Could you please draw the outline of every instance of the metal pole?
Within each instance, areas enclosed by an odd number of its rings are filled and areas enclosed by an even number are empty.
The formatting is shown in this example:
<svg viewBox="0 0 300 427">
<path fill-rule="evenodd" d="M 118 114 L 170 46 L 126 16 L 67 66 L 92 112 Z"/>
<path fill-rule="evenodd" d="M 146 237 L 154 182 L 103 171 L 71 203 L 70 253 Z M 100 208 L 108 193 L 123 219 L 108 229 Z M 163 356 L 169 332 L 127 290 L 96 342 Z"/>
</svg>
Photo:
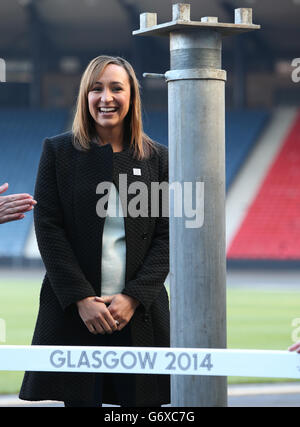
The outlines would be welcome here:
<svg viewBox="0 0 300 427">
<path fill-rule="evenodd" d="M 192 183 L 192 191 L 189 196 L 191 200 L 184 200 L 184 193 L 180 203 L 186 213 L 186 201 L 193 201 L 192 207 L 196 209 L 194 222 L 188 221 L 187 216 L 177 217 L 178 202 L 170 196 L 170 258 L 171 346 L 186 348 L 226 348 L 226 272 L 225 239 L 225 90 L 226 71 L 221 70 L 222 35 L 259 28 L 252 24 L 252 12 L 249 8 L 236 10 L 235 24 L 220 24 L 217 17 L 203 17 L 200 22 L 190 21 L 190 4 L 175 4 L 173 8 L 172 22 L 156 25 L 156 14 L 143 14 L 141 18 L 141 28 L 133 34 L 148 35 L 170 35 L 171 70 L 164 74 L 168 83 L 169 115 L 169 180 L 172 188 L 172 183 L 180 183 L 179 187 L 186 193 L 185 183 Z M 172 406 L 184 407 L 213 406 L 227 406 L 227 381 L 225 377 L 210 377 L 174 375 L 171 384 Z M 214 360 L 206 360 L 208 369 Z M 200 191 L 196 192 L 198 184 Z"/>
<path fill-rule="evenodd" d="M 204 183 L 204 219 L 202 227 L 187 228 L 186 218 L 175 218 L 171 209 L 170 222 L 171 347 L 226 348 L 226 277 L 225 254 L 225 172 L 224 97 L 224 88 L 225 74 L 217 71 L 220 67 L 221 35 L 209 29 L 200 33 L 179 32 L 171 33 L 171 68 L 177 69 L 168 73 L 169 117 L 170 183 L 179 181 L 184 189 L 184 182 L 192 182 L 194 189 L 196 181 Z M 187 377 L 173 376 L 172 381 L 172 405 L 177 406 L 224 406 L 227 400 L 227 389 L 226 378 L 218 377 Z M 202 73 L 200 65 L 207 66 L 209 60 L 211 68 Z M 194 198 L 193 205 L 202 207 L 202 202 Z M 202 53 L 206 49 L 212 53 L 209 58 Z M 191 75 L 190 69 L 198 69 L 197 75 Z"/>
</svg>

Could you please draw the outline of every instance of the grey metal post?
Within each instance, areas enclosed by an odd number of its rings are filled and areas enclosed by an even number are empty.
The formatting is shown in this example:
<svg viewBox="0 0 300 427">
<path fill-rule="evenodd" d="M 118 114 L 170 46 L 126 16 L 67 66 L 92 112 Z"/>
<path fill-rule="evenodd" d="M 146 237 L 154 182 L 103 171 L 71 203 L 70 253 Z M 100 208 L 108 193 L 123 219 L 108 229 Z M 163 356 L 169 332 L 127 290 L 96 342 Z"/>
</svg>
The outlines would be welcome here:
<svg viewBox="0 0 300 427">
<path fill-rule="evenodd" d="M 178 188 L 182 189 L 182 202 L 174 200 L 170 191 L 170 289 L 171 311 L 171 346 L 185 348 L 226 348 L 226 269 L 225 246 L 225 102 L 224 98 L 226 74 L 221 68 L 222 40 L 223 35 L 252 30 L 260 27 L 252 24 L 252 9 L 239 9 L 235 11 L 235 24 L 218 23 L 218 17 L 205 17 L 199 21 L 190 21 L 190 4 L 175 4 L 173 8 L 173 17 L 171 22 L 157 25 L 156 14 L 141 14 L 141 28 L 132 34 L 147 35 L 169 35 L 170 41 L 171 70 L 164 75 L 168 83 L 169 115 L 169 179 L 171 188 L 173 183 L 180 183 Z M 227 406 L 227 379 L 223 377 L 172 375 L 172 406 L 184 407 L 195 406 Z M 184 198 L 187 188 L 184 183 L 192 183 L 192 192 L 189 197 L 194 201 L 192 207 L 198 211 L 198 224 L 196 219 L 197 211 L 193 222 L 184 213 L 187 206 Z M 183 216 L 177 216 L 179 204 L 183 209 Z M 214 363 L 213 359 L 207 363 Z"/>
</svg>

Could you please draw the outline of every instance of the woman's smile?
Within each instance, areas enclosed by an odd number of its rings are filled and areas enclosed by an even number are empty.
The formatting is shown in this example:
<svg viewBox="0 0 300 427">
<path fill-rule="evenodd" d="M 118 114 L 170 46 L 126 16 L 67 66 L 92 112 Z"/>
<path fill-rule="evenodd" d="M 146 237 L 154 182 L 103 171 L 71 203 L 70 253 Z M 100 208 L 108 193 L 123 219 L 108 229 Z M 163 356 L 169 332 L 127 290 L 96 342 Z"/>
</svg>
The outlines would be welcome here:
<svg viewBox="0 0 300 427">
<path fill-rule="evenodd" d="M 118 111 L 118 107 L 100 107 L 98 108 L 99 114 L 100 114 L 104 116 L 111 116 L 117 112 Z"/>
<path fill-rule="evenodd" d="M 99 107 L 99 112 L 104 114 L 108 114 L 113 113 L 117 111 L 118 107 Z"/>
</svg>

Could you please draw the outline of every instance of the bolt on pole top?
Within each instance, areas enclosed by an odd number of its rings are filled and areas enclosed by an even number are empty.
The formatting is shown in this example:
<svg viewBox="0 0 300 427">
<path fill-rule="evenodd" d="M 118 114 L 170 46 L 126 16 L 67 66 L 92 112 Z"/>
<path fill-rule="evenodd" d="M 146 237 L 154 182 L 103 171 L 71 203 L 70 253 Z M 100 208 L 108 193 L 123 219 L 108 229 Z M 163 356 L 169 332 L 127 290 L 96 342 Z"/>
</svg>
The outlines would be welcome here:
<svg viewBox="0 0 300 427">
<path fill-rule="evenodd" d="M 201 18 L 201 21 L 192 21 L 190 18 L 190 4 L 182 3 L 173 4 L 172 13 L 172 21 L 161 24 L 157 24 L 157 13 L 142 13 L 140 16 L 140 30 L 133 31 L 133 35 L 166 35 L 171 31 L 181 29 L 198 29 L 212 28 L 220 32 L 224 35 L 228 35 L 236 33 L 240 33 L 260 29 L 260 25 L 253 24 L 252 19 L 252 8 L 239 8 L 234 10 L 234 23 L 224 23 L 218 22 L 218 17 L 205 16 Z"/>
</svg>

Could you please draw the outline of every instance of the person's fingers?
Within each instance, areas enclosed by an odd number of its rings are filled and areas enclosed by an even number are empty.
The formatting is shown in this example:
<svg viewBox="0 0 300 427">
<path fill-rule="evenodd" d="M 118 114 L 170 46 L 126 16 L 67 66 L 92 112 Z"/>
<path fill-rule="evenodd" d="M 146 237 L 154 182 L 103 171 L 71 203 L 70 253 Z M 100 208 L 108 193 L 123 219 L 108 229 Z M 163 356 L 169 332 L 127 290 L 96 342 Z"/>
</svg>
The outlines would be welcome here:
<svg viewBox="0 0 300 427">
<path fill-rule="evenodd" d="M 8 215 L 0 216 L 0 224 L 8 223 L 9 222 L 23 219 L 25 216 L 25 215 L 21 213 L 16 213 L 18 214 L 12 214 Z"/>
<path fill-rule="evenodd" d="M 100 327 L 103 329 L 104 333 L 112 334 L 111 333 L 113 332 L 111 328 L 107 322 L 103 319 L 102 318 L 99 322 Z"/>
<path fill-rule="evenodd" d="M 118 330 L 118 325 L 116 324 L 116 320 L 112 314 L 109 309 L 109 307 L 105 307 L 105 309 L 103 312 L 103 318 L 104 322 L 103 323 L 103 327 L 107 333 L 111 333 L 117 330 Z M 114 295 L 110 296 L 107 296 L 95 297 L 94 300 L 105 304 L 110 304 L 114 296 Z M 102 320 L 101 318 L 100 323 Z"/>
<path fill-rule="evenodd" d="M 0 194 L 5 192 L 8 188 L 9 187 L 8 183 L 6 183 L 0 186 Z"/>
<path fill-rule="evenodd" d="M 106 303 L 104 304 L 109 304 L 111 303 L 114 296 L 115 295 L 112 295 L 108 296 L 102 296 L 100 297 L 96 296 L 95 299 L 96 301 Z"/>
<path fill-rule="evenodd" d="M 93 321 L 93 325 L 97 332 L 98 333 L 102 334 L 102 335 L 106 333 L 111 333 L 111 331 L 107 326 L 105 322 L 103 322 L 103 319 L 98 318 Z"/>
<path fill-rule="evenodd" d="M 300 352 L 300 342 L 298 342 L 292 345 L 292 346 L 287 349 L 290 351 L 295 351 Z"/>
<path fill-rule="evenodd" d="M 293 351 L 297 348 L 298 344 L 299 343 L 296 343 L 294 344 L 288 348 L 289 351 Z"/>
<path fill-rule="evenodd" d="M 18 208 L 13 209 L 0 213 L 0 223 L 5 223 L 13 221 L 22 219 L 26 216 L 23 214 L 30 211 L 34 208 L 31 206 L 27 206 L 23 208 L 22 209 Z"/>
<path fill-rule="evenodd" d="M 104 314 L 100 322 L 105 331 L 105 332 L 110 334 L 117 330 L 117 327 L 115 319 L 111 316 L 111 314 L 107 311 L 108 312 Z"/>
<path fill-rule="evenodd" d="M 19 193 L 17 194 L 12 194 L 4 196 L 1 196 L 8 202 L 13 202 L 19 200 L 34 200 L 32 196 L 30 194 L 26 193 Z"/>
<path fill-rule="evenodd" d="M 128 322 L 126 321 L 121 321 L 117 327 L 117 330 L 120 331 L 126 326 Z"/>
<path fill-rule="evenodd" d="M 107 321 L 110 327 L 113 332 L 117 330 L 118 330 L 118 326 L 120 325 L 120 321 L 116 319 L 111 316 L 110 316 L 108 320 L 107 318 Z"/>
<path fill-rule="evenodd" d="M 94 314 L 82 311 L 80 314 L 86 325 L 89 331 L 94 334 L 104 334 L 106 333 L 111 334 L 117 330 L 118 330 L 118 326 L 115 319 L 112 316 L 110 312 L 106 306 L 103 299 L 99 297 L 93 297 L 93 302 L 101 303 L 93 307 Z M 110 298 L 105 298 L 106 301 L 110 300 Z M 90 304 L 94 304 L 90 300 Z"/>
<path fill-rule="evenodd" d="M 21 213 L 29 212 L 30 211 L 34 209 L 34 205 L 32 204 L 26 206 L 24 205 L 25 206 L 22 205 L 19 209 L 18 207 L 18 212 Z"/>
<path fill-rule="evenodd" d="M 95 298 L 94 296 L 94 301 L 102 303 L 107 304 L 105 301 L 105 299 L 101 297 L 96 296 Z"/>
<path fill-rule="evenodd" d="M 26 198 L 21 198 L 10 201 L 8 204 L 14 206 L 19 206 L 23 204 L 37 205 L 37 201 L 30 197 L 24 197 Z"/>
<path fill-rule="evenodd" d="M 29 198 L 24 198 L 20 199 L 16 199 L 14 200 L 6 199 L 4 204 L 3 202 L 2 205 L 5 205 L 5 208 L 8 209 L 12 209 L 25 206 L 34 206 L 38 203 L 33 199 Z"/>
<path fill-rule="evenodd" d="M 0 214 L 2 222 L 6 222 L 11 221 L 15 219 L 22 219 L 17 217 L 24 213 L 28 212 L 32 210 L 36 204 L 35 200 L 31 200 L 27 199 L 26 201 L 22 200 L 14 201 L 15 202 L 10 202 L 6 199 L 7 200 L 4 200 L 0 198 Z"/>
<path fill-rule="evenodd" d="M 18 203 L 19 204 L 13 204 L 9 206 L 7 205 L 5 209 L 5 213 L 8 214 L 12 214 L 23 213 L 32 210 L 34 207 L 34 205 L 28 203 L 24 203 L 24 201 L 22 204 Z"/>
<path fill-rule="evenodd" d="M 91 333 L 95 335 L 97 334 L 97 332 L 95 328 L 92 323 L 88 322 L 86 322 L 86 326 L 90 333 Z"/>
</svg>

